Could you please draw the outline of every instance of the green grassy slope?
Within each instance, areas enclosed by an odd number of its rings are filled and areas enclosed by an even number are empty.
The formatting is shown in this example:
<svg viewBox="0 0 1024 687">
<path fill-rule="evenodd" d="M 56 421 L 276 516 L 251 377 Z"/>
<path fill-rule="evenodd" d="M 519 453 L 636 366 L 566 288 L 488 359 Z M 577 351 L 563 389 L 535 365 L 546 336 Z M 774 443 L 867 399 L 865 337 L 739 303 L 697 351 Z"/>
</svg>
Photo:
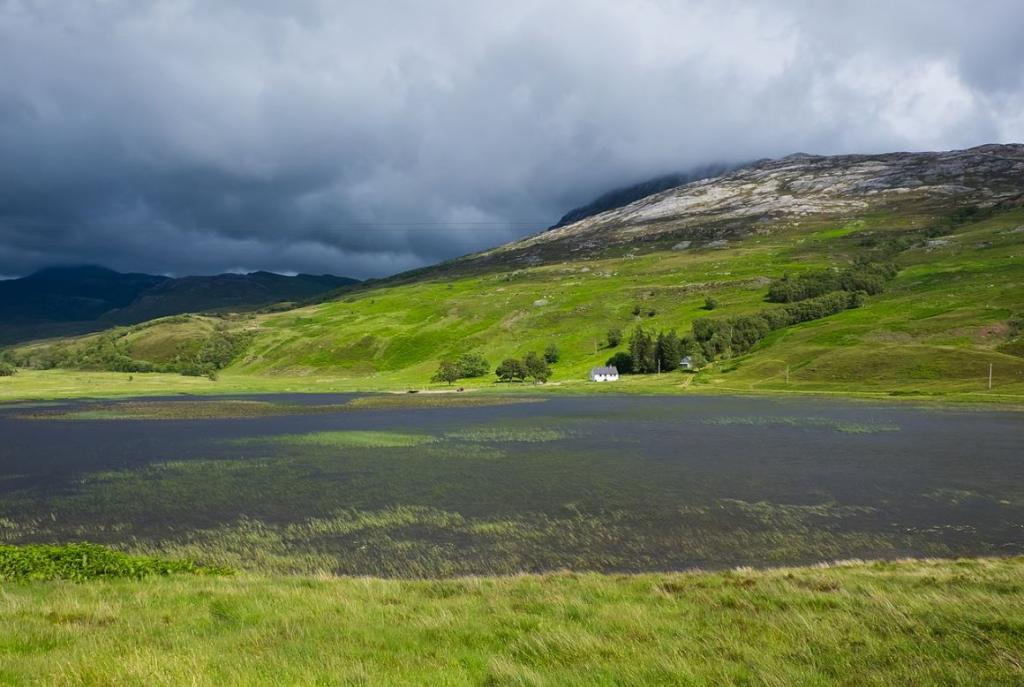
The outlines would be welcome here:
<svg viewBox="0 0 1024 687">
<path fill-rule="evenodd" d="M 664 240 L 526 267 L 442 268 L 409 278 L 373 283 L 332 301 L 279 313 L 233 319 L 225 326 L 258 332 L 246 351 L 225 373 L 223 388 L 425 388 L 440 359 L 476 350 L 493 363 L 556 343 L 563 352 L 552 381 L 564 387 L 586 388 L 586 372 L 616 352 L 605 345 L 605 332 L 613 325 L 628 330 L 636 324 L 686 333 L 695 317 L 725 317 L 764 309 L 768 281 L 789 272 L 849 264 L 855 257 L 884 254 L 877 246 L 902 238 L 907 248 L 886 256 L 903 269 L 883 294 L 869 298 L 865 307 L 775 332 L 746 355 L 719 364 L 695 377 L 679 374 L 628 380 L 616 389 L 664 391 L 685 387 L 702 388 L 944 394 L 980 393 L 993 398 L 1024 398 L 1024 360 L 1007 324 L 1024 304 L 1024 209 L 1001 210 L 967 223 L 951 223 L 949 206 L 866 213 L 856 217 L 813 218 L 779 224 L 717 248 L 701 246 L 675 251 Z M 161 362 L 199 346 L 216 324 L 204 318 L 173 318 L 118 333 L 128 354 L 144 361 Z M 31 360 L 52 343 L 18 349 Z M 705 296 L 713 294 L 720 304 L 714 312 L 702 310 Z M 462 384 L 493 387 L 493 376 Z M 992 392 L 987 389 L 988 364 L 995 366 Z M 947 233 L 929 238 L 923 231 L 937 226 Z M 96 337 L 84 337 L 68 345 L 89 346 Z"/>
<path fill-rule="evenodd" d="M 423 581 L 356 578 L 172 577 L 154 579 L 4 584 L 0 592 L 0 682 L 13 685 L 60 684 L 147 685 L 434 684 L 457 685 L 622 684 L 767 685 L 1020 684 L 1024 679 L 1024 563 L 1019 559 L 960 561 L 914 561 L 758 571 L 620 576 L 573 574 Z"/>
<path fill-rule="evenodd" d="M 556 342 L 562 352 L 554 381 L 583 380 L 589 367 L 603 363 L 614 351 L 605 348 L 605 333 L 609 326 L 689 329 L 694 318 L 748 313 L 765 307 L 766 281 L 788 272 L 844 263 L 867 251 L 858 244 L 868 233 L 906 234 L 934 220 L 920 217 L 894 229 L 892 216 L 857 222 L 821 221 L 790 228 L 767 237 L 750 236 L 734 248 L 651 252 L 411 283 L 362 291 L 345 299 L 268 318 L 250 352 L 232 368 L 237 372 L 264 375 L 332 374 L 337 376 L 374 377 L 384 383 L 423 385 L 441 357 L 477 349 L 493 362 Z M 938 240 L 946 244 L 909 248 L 896 258 L 903 270 L 885 294 L 870 299 L 866 307 L 777 332 L 749 355 L 722 365 L 697 379 L 710 383 L 770 387 L 784 381 L 786 365 L 791 367 L 790 384 L 799 388 L 899 390 L 983 390 L 989 361 L 997 368 L 994 389 L 1009 393 L 1024 392 L 1024 360 L 996 350 L 1007 341 L 1006 320 L 1024 304 L 1024 233 L 1011 231 L 1024 223 L 1024 212 L 1017 210 L 964 226 Z M 711 314 L 702 309 L 707 294 L 717 297 L 719 308 Z"/>
</svg>

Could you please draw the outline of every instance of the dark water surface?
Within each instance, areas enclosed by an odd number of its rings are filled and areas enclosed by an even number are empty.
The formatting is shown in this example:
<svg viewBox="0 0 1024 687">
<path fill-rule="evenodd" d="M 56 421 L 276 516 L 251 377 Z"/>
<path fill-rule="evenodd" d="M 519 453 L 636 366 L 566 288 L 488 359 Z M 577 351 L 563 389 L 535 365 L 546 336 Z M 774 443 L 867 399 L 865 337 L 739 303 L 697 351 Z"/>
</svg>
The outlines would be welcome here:
<svg viewBox="0 0 1024 687">
<path fill-rule="evenodd" d="M 1024 415 L 1010 412 L 936 409 L 799 399 L 604 396 L 546 398 L 543 402 L 474 407 L 362 409 L 230 419 L 152 420 L 124 419 L 26 419 L 32 408 L 0 406 L 0 542 L 91 540 L 267 570 L 421 576 L 544 570 L 562 568 L 625 571 L 797 563 L 858 557 L 1004 555 L 1024 553 Z M 353 395 L 276 395 L 246 399 L 314 405 L 345 404 Z M 93 409 L 90 403 L 71 402 L 45 411 Z"/>
</svg>

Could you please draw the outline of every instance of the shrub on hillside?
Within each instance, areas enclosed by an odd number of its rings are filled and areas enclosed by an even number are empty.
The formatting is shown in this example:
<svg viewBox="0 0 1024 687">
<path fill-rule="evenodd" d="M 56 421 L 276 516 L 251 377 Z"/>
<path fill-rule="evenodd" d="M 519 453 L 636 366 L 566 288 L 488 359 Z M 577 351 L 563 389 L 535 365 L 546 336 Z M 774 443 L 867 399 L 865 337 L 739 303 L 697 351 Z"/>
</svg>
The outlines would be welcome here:
<svg viewBox="0 0 1024 687">
<path fill-rule="evenodd" d="M 842 270 L 819 270 L 806 273 L 793 277 L 787 274 L 770 285 L 767 300 L 778 303 L 792 303 L 820 296 L 833 291 L 864 292 L 873 296 L 883 292 L 886 282 L 896 276 L 897 268 L 889 263 L 862 262 Z"/>
<path fill-rule="evenodd" d="M 621 351 L 616 353 L 606 361 L 606 365 L 615 367 L 620 374 L 628 374 L 632 373 L 632 358 L 630 354 L 626 352 Z"/>
<path fill-rule="evenodd" d="M 611 327 L 608 331 L 606 336 L 609 348 L 614 348 L 620 345 L 623 337 L 621 328 L 617 327 Z"/>
<path fill-rule="evenodd" d="M 560 358 L 560 351 L 558 347 L 555 343 L 549 343 L 544 352 L 544 360 L 548 363 L 552 364 L 558 362 Z"/>
<path fill-rule="evenodd" d="M 850 308 L 860 307 L 864 295 L 860 292 L 837 291 L 814 298 L 808 299 L 752 314 L 720 319 L 698 318 L 692 324 L 692 338 L 687 341 L 692 346 L 697 346 L 704 357 L 710 360 L 729 355 L 740 355 L 746 352 L 773 330 L 788 326 L 829 316 Z"/>
<path fill-rule="evenodd" d="M 470 378 L 479 377 L 486 375 L 490 369 L 490 365 L 486 359 L 480 354 L 475 352 L 470 352 L 461 354 L 456 363 L 460 377 Z"/>
<path fill-rule="evenodd" d="M 13 376 L 17 372 L 16 368 L 13 364 L 6 362 L 0 362 L 0 377 L 8 377 Z"/>
</svg>

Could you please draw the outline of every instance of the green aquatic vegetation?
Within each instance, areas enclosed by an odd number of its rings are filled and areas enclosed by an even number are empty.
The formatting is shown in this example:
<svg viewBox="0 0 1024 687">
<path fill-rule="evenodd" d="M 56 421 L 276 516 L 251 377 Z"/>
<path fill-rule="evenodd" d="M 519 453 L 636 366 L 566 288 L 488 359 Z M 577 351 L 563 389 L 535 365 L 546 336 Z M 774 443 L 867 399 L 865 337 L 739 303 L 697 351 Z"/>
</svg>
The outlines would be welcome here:
<svg viewBox="0 0 1024 687">
<path fill-rule="evenodd" d="M 309 446 L 339 448 L 406 448 L 439 441 L 434 435 L 383 431 L 343 430 L 345 431 L 327 431 L 298 434 L 262 437 L 241 440 L 235 443 L 270 443 L 295 446 Z"/>
<path fill-rule="evenodd" d="M 153 543 L 136 542 L 134 549 L 141 553 L 156 551 L 262 573 L 372 575 L 388 577 L 446 577 L 560 569 L 638 572 L 653 569 L 677 569 L 699 566 L 723 567 L 755 558 L 763 563 L 855 557 L 897 556 L 911 543 L 933 556 L 950 555 L 952 550 L 940 541 L 946 532 L 920 532 L 916 539 L 908 533 L 878 533 L 832 526 L 841 517 L 784 508 L 775 513 L 762 505 L 751 508 L 730 506 L 689 513 L 673 520 L 653 523 L 644 516 L 623 511 L 589 512 L 567 509 L 558 514 L 522 513 L 486 517 L 429 507 L 401 506 L 379 510 L 344 509 L 327 516 L 290 523 L 274 523 L 249 517 L 175 537 L 165 537 Z"/>
<path fill-rule="evenodd" d="M 918 555 L 954 556 L 1004 553 L 1003 543 L 1016 541 L 1023 505 L 997 453 L 970 467 L 949 451 L 885 461 L 886 448 L 903 445 L 898 436 L 874 436 L 867 441 L 832 441 L 836 453 L 812 455 L 800 446 L 818 446 L 826 434 L 715 431 L 701 419 L 745 418 L 781 411 L 724 399 L 690 403 L 636 398 L 621 403 L 553 401 L 548 406 L 481 412 L 453 412 L 351 414 L 274 423 L 189 425 L 197 430 L 181 448 L 166 446 L 169 461 L 145 463 L 129 451 L 101 461 L 90 455 L 92 471 L 70 451 L 57 456 L 65 472 L 43 478 L 29 460 L 15 465 L 0 499 L 0 543 L 95 541 L 136 553 L 169 555 L 251 571 L 403 576 L 455 576 L 553 570 L 641 571 Z M 860 420 L 891 419 L 950 432 L 948 419 L 915 411 L 864 413 L 848 407 L 843 413 L 806 408 L 814 423 L 815 412 Z M 59 422 L 47 427 L 22 422 L 26 436 L 42 437 L 50 430 L 103 438 L 116 449 L 122 427 L 106 438 L 97 429 Z M 181 428 L 155 425 L 133 431 L 139 450 L 174 440 Z M 927 495 L 949 488 L 990 495 L 1002 505 L 970 498 L 955 506 Z M 974 529 L 950 537 L 949 523 Z M 956 436 L 978 436 L 965 422 Z M 269 433 L 233 441 L 257 430 Z M 784 407 L 794 417 L 800 406 Z"/>
<path fill-rule="evenodd" d="M 495 394 L 491 395 L 444 393 L 429 393 L 427 394 L 387 394 L 363 396 L 353 399 L 345 404 L 345 408 L 354 409 L 446 408 L 451 407 L 479 407 L 509 405 L 532 403 L 543 403 L 547 399 L 535 397 L 520 397 Z"/>
<path fill-rule="evenodd" d="M 191 560 L 183 559 L 168 559 L 151 556 L 131 555 L 102 546 L 88 543 L 57 545 L 32 544 L 16 546 L 0 544 L 0 581 L 49 580 L 63 579 L 81 582 L 88 580 L 104 578 L 127 578 L 136 579 L 156 575 L 166 575 L 178 573 L 197 574 L 224 574 L 230 571 L 223 566 L 202 566 Z"/>
<path fill-rule="evenodd" d="M 801 428 L 824 428 L 843 433 L 862 434 L 900 431 L 900 427 L 894 423 L 857 422 L 820 417 L 755 416 L 726 416 L 702 419 L 703 424 L 725 426 L 740 425 L 764 427 L 773 426 L 783 426 Z"/>
<path fill-rule="evenodd" d="M 469 442 L 488 442 L 499 443 L 512 442 L 535 443 L 555 441 L 567 438 L 570 434 L 566 431 L 554 429 L 506 426 L 498 427 L 473 427 L 444 433 L 445 438 Z"/>
</svg>

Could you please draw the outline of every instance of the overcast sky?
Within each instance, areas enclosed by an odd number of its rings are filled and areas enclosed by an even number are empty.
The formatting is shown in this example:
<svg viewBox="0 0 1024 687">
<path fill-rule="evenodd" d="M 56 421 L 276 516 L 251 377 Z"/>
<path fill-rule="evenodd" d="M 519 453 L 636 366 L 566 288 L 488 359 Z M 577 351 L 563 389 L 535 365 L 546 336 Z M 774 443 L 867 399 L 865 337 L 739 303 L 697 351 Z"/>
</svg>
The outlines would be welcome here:
<svg viewBox="0 0 1024 687">
<path fill-rule="evenodd" d="M 342 2 L 337 0 L 0 1 L 0 275 L 14 276 L 51 264 L 96 263 L 122 270 L 183 274 L 260 269 L 379 276 L 495 245 L 553 224 L 564 211 L 616 186 L 710 162 L 730 162 L 802 152 L 823 153 L 942 149 L 1024 140 L 1024 3 L 1019 0 L 829 0 L 781 0 L 664 2 L 628 0 Z"/>
</svg>

